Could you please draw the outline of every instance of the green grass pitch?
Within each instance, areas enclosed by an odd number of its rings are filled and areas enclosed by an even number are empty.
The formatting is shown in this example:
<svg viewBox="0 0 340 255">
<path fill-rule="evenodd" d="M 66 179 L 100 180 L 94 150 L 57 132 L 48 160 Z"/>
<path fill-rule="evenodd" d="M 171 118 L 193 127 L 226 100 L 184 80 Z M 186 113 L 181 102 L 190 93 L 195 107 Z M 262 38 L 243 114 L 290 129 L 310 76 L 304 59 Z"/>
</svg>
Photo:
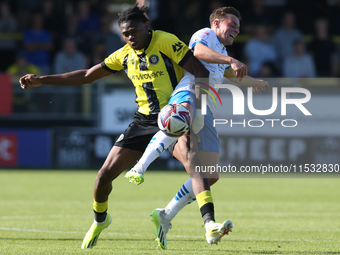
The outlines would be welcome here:
<svg viewBox="0 0 340 255">
<path fill-rule="evenodd" d="M 109 211 L 113 218 L 111 226 L 102 232 L 96 247 L 90 250 L 80 249 L 83 237 L 93 221 L 92 206 L 93 188 L 96 171 L 58 171 L 0 170 L 0 255 L 21 254 L 184 254 L 340 254 L 340 178 L 223 178 L 211 188 L 215 203 L 216 219 L 218 223 L 229 218 L 234 224 L 234 232 L 223 238 L 221 244 L 211 246 L 206 243 L 204 236 L 205 231 L 196 202 L 189 205 L 177 215 L 173 222 L 173 227 L 168 234 L 168 249 L 164 251 L 159 248 L 154 240 L 154 228 L 149 215 L 154 208 L 163 207 L 167 204 L 188 177 L 184 172 L 165 172 L 150 171 L 146 173 L 145 182 L 139 186 L 132 185 L 121 175 L 114 183 L 114 188 L 109 200 Z"/>
</svg>

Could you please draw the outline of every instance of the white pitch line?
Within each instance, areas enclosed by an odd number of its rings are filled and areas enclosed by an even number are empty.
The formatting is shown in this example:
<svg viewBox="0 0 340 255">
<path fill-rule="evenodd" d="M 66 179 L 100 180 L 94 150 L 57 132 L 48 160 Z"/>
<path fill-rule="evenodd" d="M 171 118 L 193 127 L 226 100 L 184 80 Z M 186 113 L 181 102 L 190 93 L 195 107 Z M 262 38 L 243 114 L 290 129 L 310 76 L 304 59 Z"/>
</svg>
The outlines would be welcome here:
<svg viewBox="0 0 340 255">
<path fill-rule="evenodd" d="M 231 218 L 233 218 L 237 217 L 237 218 L 249 216 L 256 217 L 300 217 L 298 216 L 305 217 L 340 217 L 340 213 L 242 213 L 232 214 L 232 213 L 227 215 Z M 68 218 L 91 218 L 91 216 L 87 214 L 83 214 L 81 215 L 27 215 L 5 216 L 0 216 L 0 220 L 23 219 L 40 219 L 53 218 L 57 219 Z M 120 215 L 128 218 L 134 218 L 143 217 L 146 215 L 142 214 L 124 214 L 124 215 Z M 197 214 L 188 213 L 187 212 L 186 217 L 190 217 L 195 215 Z"/>
<path fill-rule="evenodd" d="M 268 241 L 289 242 L 338 242 L 338 240 L 328 240 L 330 239 L 322 240 L 298 239 L 278 239 L 260 238 L 242 237 L 239 237 L 235 238 L 227 238 L 231 241 L 243 240 L 256 241 Z M 34 229 L 12 228 L 0 227 L 0 230 L 7 231 L 29 232 L 51 233 L 72 234 L 83 234 L 86 232 L 74 231 L 64 231 L 46 230 Z M 123 235 L 128 236 L 136 236 L 140 237 L 140 236 L 144 237 L 147 235 L 143 234 L 133 234 L 112 232 L 106 231 L 105 234 L 119 236 Z M 169 235 L 170 238 L 187 238 L 204 239 L 203 235 L 201 236 L 178 235 L 177 235 Z M 152 235 L 151 233 L 150 236 Z"/>
<path fill-rule="evenodd" d="M 50 218 L 89 218 L 89 215 L 25 215 L 19 216 L 20 215 L 16 216 L 0 216 L 0 220 L 20 219 L 40 219 L 45 218 L 43 219 Z"/>
<path fill-rule="evenodd" d="M 9 231 L 27 232 L 35 232 L 52 233 L 67 233 L 71 234 L 75 233 L 79 234 L 77 233 L 82 233 L 84 232 L 70 231 L 61 231 L 47 230 L 31 229 L 16 228 L 12 228 L 0 227 L 0 230 Z"/>
<path fill-rule="evenodd" d="M 26 215 L 4 216 L 0 216 L 0 220 L 21 219 L 28 219 L 55 218 L 89 218 L 90 220 L 91 216 L 93 219 L 93 216 L 88 214 L 76 215 L 72 214 L 74 215 Z M 143 217 L 146 215 L 144 214 L 116 214 L 117 218 L 118 217 L 133 218 Z"/>
<path fill-rule="evenodd" d="M 318 240 L 300 239 L 272 239 L 266 238 L 268 239 L 262 238 L 257 238 L 245 237 L 241 237 L 233 238 L 227 237 L 228 240 L 233 241 L 241 240 L 260 241 L 278 241 L 285 242 L 283 241 L 294 242 L 292 241 L 299 242 L 301 241 L 306 242 L 338 242 L 338 240 L 328 240 L 330 239 L 322 240 Z M 190 236 L 176 235 L 172 235 L 169 237 L 186 238 L 195 238 L 200 239 L 203 237 L 201 236 Z"/>
<path fill-rule="evenodd" d="M 325 212 L 323 213 L 228 213 L 228 217 L 249 217 L 247 216 L 256 217 L 340 217 L 340 213 L 333 213 Z M 185 217 L 189 218 L 198 215 L 195 213 L 190 213 L 190 212 L 185 214 Z"/>
</svg>

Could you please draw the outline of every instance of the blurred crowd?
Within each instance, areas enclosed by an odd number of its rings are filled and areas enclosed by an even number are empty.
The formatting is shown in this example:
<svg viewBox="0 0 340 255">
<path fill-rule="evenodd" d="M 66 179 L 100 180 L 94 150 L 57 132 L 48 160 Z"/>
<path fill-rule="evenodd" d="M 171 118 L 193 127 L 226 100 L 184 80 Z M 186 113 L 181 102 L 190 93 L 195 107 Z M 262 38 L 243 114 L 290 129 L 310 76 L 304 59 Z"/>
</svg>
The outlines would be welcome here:
<svg viewBox="0 0 340 255">
<path fill-rule="evenodd" d="M 336 77 L 340 76 L 338 60 L 340 37 L 340 0 L 200 0 L 172 1 L 150 0 L 146 2 L 149 6 L 148 16 L 151 22 L 151 27 L 174 33 L 182 40 L 187 43 L 194 32 L 201 28 L 209 26 L 209 16 L 213 9 L 223 6 L 233 6 L 241 12 L 241 33 L 236 39 L 233 45 L 227 48 L 230 55 L 246 63 L 249 68 L 249 74 L 255 77 Z M 6 72 L 15 76 L 20 76 L 27 73 L 44 74 L 61 73 L 90 67 L 104 60 L 108 55 L 124 45 L 116 23 L 117 13 L 122 10 L 111 6 L 121 6 L 126 9 L 125 3 L 134 5 L 135 1 L 85 0 L 72 1 L 68 0 L 0 0 L 0 72 Z"/>
<path fill-rule="evenodd" d="M 339 61 L 340 57 L 340 0 L 230 0 L 184 1 L 187 8 L 181 8 L 182 1 L 171 1 L 171 5 L 161 14 L 159 19 L 168 20 L 166 28 L 177 35 L 185 41 L 189 41 L 191 34 L 201 28 L 209 26 L 209 15 L 213 10 L 222 6 L 232 6 L 238 9 L 242 15 L 240 33 L 232 46 L 227 46 L 228 54 L 248 64 L 249 74 L 255 77 L 292 77 L 296 78 L 313 77 L 340 77 Z M 155 0 L 149 2 L 162 2 Z M 154 24 L 159 23 L 155 19 Z"/>
<path fill-rule="evenodd" d="M 28 73 L 45 74 L 69 72 L 74 70 L 87 68 L 102 61 L 111 53 L 124 45 L 120 35 L 113 31 L 112 24 L 118 16 L 108 12 L 106 6 L 109 2 L 101 1 L 69 1 L 47 0 L 18 0 L 14 1 L 0 1 L 0 46 L 1 56 L 0 71 L 19 76 Z"/>
</svg>

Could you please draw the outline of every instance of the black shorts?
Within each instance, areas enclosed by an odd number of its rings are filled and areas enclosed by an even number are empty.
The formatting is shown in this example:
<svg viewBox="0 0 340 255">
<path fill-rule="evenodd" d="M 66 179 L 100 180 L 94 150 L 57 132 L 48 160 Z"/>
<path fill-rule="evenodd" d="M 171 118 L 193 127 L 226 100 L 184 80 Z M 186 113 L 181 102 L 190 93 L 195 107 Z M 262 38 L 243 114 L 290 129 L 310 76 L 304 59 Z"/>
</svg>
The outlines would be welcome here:
<svg viewBox="0 0 340 255">
<path fill-rule="evenodd" d="M 157 123 L 157 115 L 146 115 L 136 112 L 133 120 L 123 134 L 121 134 L 114 145 L 125 148 L 139 151 L 144 152 L 152 137 L 160 130 Z"/>
</svg>

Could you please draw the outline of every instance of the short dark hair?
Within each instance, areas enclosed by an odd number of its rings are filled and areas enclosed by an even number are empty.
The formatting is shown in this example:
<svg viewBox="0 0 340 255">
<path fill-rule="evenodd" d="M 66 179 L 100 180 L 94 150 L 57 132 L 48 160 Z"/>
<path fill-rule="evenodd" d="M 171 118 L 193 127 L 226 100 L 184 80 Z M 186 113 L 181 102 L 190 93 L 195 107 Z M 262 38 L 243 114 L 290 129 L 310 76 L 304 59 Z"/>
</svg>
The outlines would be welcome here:
<svg viewBox="0 0 340 255">
<path fill-rule="evenodd" d="M 119 25 L 122 23 L 133 20 L 139 20 L 145 23 L 149 21 L 145 14 L 147 10 L 147 7 L 143 6 L 139 7 L 138 6 L 137 2 L 134 6 L 127 9 L 118 14 L 119 18 L 118 19 L 118 23 Z"/>
<path fill-rule="evenodd" d="M 239 20 L 241 20 L 241 16 L 239 11 L 233 7 L 220 7 L 222 8 L 215 9 L 210 16 L 209 20 L 211 25 L 215 19 L 222 20 L 220 19 L 224 19 L 226 14 L 232 14 L 236 16 Z"/>
</svg>

